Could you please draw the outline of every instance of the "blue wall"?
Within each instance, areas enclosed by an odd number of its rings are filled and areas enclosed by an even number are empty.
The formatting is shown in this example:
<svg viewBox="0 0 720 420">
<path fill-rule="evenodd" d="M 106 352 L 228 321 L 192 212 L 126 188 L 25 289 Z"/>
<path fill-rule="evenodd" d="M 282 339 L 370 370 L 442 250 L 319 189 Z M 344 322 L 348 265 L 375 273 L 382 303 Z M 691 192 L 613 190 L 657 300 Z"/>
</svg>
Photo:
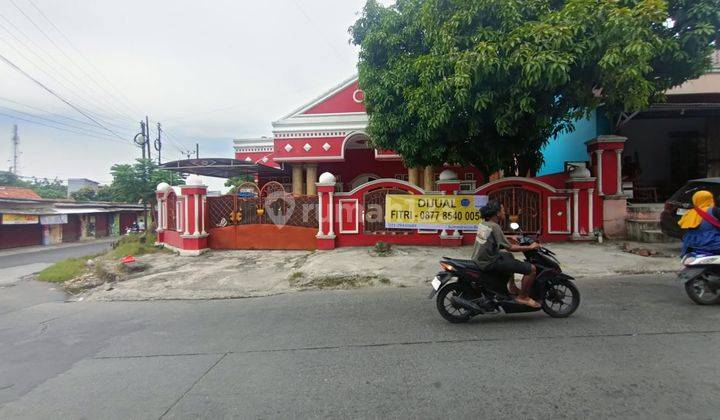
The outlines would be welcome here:
<svg viewBox="0 0 720 420">
<path fill-rule="evenodd" d="M 545 162 L 538 173 L 538 175 L 545 175 L 554 173 L 563 172 L 565 161 L 585 161 L 589 160 L 585 144 L 585 142 L 594 138 L 599 135 L 609 133 L 609 122 L 600 109 L 592 113 L 590 118 L 576 121 L 574 131 L 570 133 L 564 132 L 559 134 L 548 143 L 542 150 Z"/>
</svg>

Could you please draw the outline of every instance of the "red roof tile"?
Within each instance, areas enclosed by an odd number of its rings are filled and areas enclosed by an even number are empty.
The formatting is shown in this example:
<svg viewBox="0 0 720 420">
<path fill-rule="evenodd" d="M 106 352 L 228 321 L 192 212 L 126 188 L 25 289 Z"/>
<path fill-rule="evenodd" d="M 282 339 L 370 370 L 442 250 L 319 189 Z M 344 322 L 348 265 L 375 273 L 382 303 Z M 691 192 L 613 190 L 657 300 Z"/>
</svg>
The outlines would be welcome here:
<svg viewBox="0 0 720 420">
<path fill-rule="evenodd" d="M 30 199 L 41 199 L 41 197 L 34 191 L 30 189 L 18 187 L 0 186 L 0 198 Z"/>
</svg>

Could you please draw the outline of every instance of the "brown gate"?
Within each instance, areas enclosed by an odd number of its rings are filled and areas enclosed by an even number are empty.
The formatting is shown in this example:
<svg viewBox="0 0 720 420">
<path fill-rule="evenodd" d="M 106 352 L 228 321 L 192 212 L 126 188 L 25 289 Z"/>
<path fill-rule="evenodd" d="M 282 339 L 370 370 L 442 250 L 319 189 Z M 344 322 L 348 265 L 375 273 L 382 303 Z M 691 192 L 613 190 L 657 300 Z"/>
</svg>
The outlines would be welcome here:
<svg viewBox="0 0 720 420">
<path fill-rule="evenodd" d="M 506 218 L 503 230 L 507 232 L 512 232 L 508 225 L 512 222 L 516 222 L 520 224 L 522 231 L 530 233 L 541 233 L 541 220 L 540 193 L 519 187 L 509 187 L 489 193 L 489 199 L 497 201 L 503 205 L 506 213 Z"/>
<path fill-rule="evenodd" d="M 385 215 L 386 194 L 409 194 L 409 192 L 400 189 L 388 188 L 382 188 L 366 192 L 363 196 L 364 232 L 374 234 L 381 233 L 386 231 L 384 214 Z M 408 229 L 392 229 L 393 232 L 412 231 Z"/>
<path fill-rule="evenodd" d="M 210 247 L 217 249 L 315 249 L 315 237 L 318 227 L 317 211 L 318 199 L 314 196 L 293 196 L 282 191 L 273 191 L 268 194 L 262 192 L 257 196 L 244 197 L 236 195 L 227 195 L 207 198 L 207 225 L 210 235 Z"/>
</svg>

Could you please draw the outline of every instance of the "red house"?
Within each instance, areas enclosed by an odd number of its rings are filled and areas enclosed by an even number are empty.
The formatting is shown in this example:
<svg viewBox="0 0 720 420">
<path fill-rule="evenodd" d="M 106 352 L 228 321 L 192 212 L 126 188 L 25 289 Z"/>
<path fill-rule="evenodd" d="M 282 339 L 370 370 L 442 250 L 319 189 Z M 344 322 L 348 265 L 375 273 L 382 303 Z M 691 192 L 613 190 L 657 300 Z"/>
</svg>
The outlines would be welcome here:
<svg viewBox="0 0 720 420">
<path fill-rule="evenodd" d="M 160 243 L 190 254 L 197 254 L 208 248 L 281 249 L 327 249 L 339 246 L 371 245 L 381 241 L 406 244 L 444 245 L 471 244 L 474 239 L 474 231 L 387 229 L 381 217 L 372 219 L 368 210 L 373 206 L 384 209 L 386 194 L 467 194 L 484 195 L 503 202 L 512 220 L 518 220 L 526 232 L 537 232 L 544 241 L 592 240 L 601 229 L 612 236 L 614 213 L 625 210 L 625 198 L 621 193 L 620 177 L 621 155 L 625 139 L 617 136 L 601 136 L 587 141 L 587 158 L 562 172 L 534 178 L 514 177 L 490 177 L 471 167 L 459 167 L 448 164 L 419 168 L 407 168 L 396 152 L 371 148 L 366 130 L 368 120 L 357 78 L 353 77 L 273 123 L 272 137 L 235 140 L 235 159 L 203 159 L 174 162 L 164 165 L 169 169 L 187 173 L 225 177 L 253 174 L 255 182 L 241 185 L 236 194 L 209 198 L 198 177 L 189 177 L 184 187 L 158 186 Z M 268 204 L 268 198 L 279 194 L 288 198 Z M 278 213 L 286 216 L 279 224 L 276 219 Z"/>
</svg>

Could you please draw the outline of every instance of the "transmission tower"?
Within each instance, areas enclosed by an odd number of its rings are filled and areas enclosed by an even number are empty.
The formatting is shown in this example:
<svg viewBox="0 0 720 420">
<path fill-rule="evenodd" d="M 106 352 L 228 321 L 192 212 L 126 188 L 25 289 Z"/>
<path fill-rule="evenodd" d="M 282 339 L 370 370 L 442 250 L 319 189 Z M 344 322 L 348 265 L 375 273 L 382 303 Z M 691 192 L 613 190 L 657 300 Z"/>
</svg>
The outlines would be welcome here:
<svg viewBox="0 0 720 420">
<path fill-rule="evenodd" d="M 11 165 L 10 172 L 16 175 L 19 175 L 19 144 L 20 140 L 18 134 L 18 129 L 17 125 L 13 125 L 13 134 L 11 148 Z"/>
</svg>

